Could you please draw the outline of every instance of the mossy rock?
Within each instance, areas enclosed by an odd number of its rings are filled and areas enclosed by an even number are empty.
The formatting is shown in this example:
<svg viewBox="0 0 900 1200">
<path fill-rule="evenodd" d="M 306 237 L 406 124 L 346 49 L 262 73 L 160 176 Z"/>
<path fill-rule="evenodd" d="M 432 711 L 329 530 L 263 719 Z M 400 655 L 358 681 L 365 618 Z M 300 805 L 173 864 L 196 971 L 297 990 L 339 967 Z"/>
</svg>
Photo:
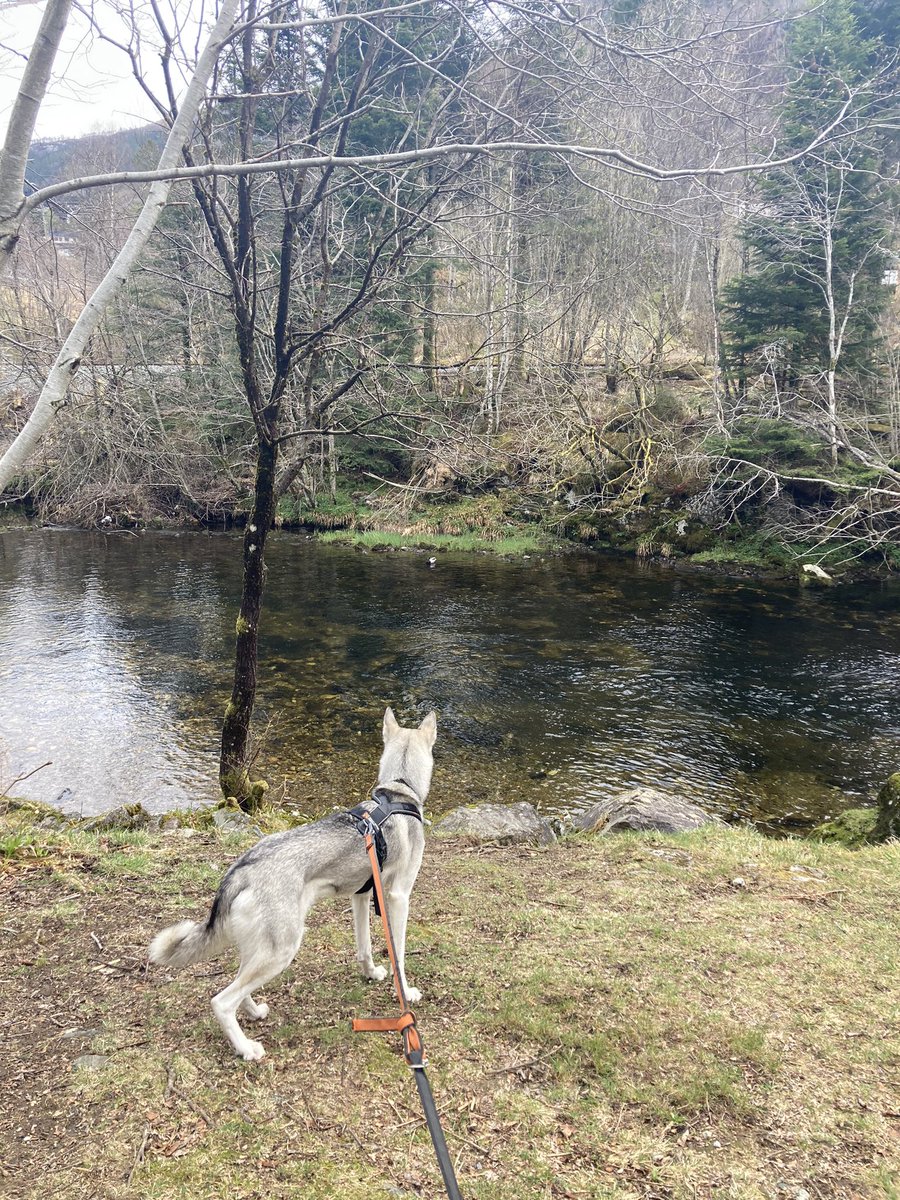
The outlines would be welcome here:
<svg viewBox="0 0 900 1200">
<path fill-rule="evenodd" d="M 869 839 L 874 842 L 882 842 L 892 838 L 900 838 L 900 771 L 891 775 L 878 794 L 877 801 L 878 808 L 877 819 Z"/>
<path fill-rule="evenodd" d="M 850 849 L 855 849 L 867 845 L 871 841 L 878 817 L 878 812 L 872 808 L 857 808 L 843 811 L 831 820 L 816 827 L 809 835 L 811 839 L 829 843 L 836 843 Z"/>
</svg>

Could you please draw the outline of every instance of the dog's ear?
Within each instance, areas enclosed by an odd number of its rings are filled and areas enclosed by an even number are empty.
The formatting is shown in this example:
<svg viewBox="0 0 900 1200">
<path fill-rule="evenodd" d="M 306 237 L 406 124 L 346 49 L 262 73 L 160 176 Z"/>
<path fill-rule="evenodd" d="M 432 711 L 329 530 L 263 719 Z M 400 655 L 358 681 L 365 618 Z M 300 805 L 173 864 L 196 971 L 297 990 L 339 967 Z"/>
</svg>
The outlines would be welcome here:
<svg viewBox="0 0 900 1200">
<path fill-rule="evenodd" d="M 387 707 L 384 714 L 383 723 L 383 741 L 386 743 L 399 732 L 400 726 L 391 708 Z"/>
<path fill-rule="evenodd" d="M 433 747 L 436 739 L 437 731 L 437 724 L 436 713 L 433 709 L 424 719 L 419 726 L 419 730 L 425 734 L 429 741 L 429 745 Z"/>
</svg>

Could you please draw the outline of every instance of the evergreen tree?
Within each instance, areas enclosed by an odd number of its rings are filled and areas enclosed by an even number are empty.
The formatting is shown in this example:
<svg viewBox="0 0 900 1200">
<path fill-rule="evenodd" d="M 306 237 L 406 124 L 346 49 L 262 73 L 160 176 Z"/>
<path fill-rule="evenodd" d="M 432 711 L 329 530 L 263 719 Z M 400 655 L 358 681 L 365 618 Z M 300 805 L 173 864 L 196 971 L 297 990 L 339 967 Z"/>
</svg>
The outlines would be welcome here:
<svg viewBox="0 0 900 1200">
<path fill-rule="evenodd" d="M 888 102 L 883 91 L 861 89 L 851 117 L 855 131 L 800 161 L 762 176 L 754 189 L 753 216 L 746 221 L 743 232 L 749 270 L 726 291 L 727 358 L 734 373 L 742 382 L 760 373 L 764 348 L 775 348 L 768 361 L 777 361 L 780 385 L 795 385 L 802 379 L 840 370 L 842 374 L 871 365 L 879 316 L 891 296 L 883 282 L 890 214 L 888 192 L 880 179 L 885 147 L 873 125 L 879 108 Z M 857 88 L 877 70 L 886 50 L 879 39 L 862 35 L 850 0 L 828 0 L 824 6 L 797 23 L 789 41 L 789 64 L 794 73 L 781 112 L 782 149 L 787 152 L 801 149 L 838 115 L 850 88 Z"/>
</svg>

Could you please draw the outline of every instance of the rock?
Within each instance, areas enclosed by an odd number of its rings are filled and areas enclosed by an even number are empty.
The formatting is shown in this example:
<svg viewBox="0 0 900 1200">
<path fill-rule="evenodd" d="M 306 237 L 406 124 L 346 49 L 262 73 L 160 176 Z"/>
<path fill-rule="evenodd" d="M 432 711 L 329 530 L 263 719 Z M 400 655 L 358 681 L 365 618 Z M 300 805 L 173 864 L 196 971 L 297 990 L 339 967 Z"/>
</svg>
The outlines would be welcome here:
<svg viewBox="0 0 900 1200">
<path fill-rule="evenodd" d="M 696 805 L 647 787 L 638 787 L 598 803 L 584 813 L 575 817 L 575 827 L 584 832 L 605 834 L 622 830 L 655 831 L 674 833 L 689 831 L 707 824 L 723 824 L 719 818 L 712 816 Z"/>
<path fill-rule="evenodd" d="M 151 820 L 151 816 L 140 803 L 123 805 L 88 819 L 82 825 L 83 829 L 92 832 L 99 832 L 113 830 L 135 830 L 147 827 Z"/>
<path fill-rule="evenodd" d="M 815 564 L 806 563 L 802 564 L 800 580 L 801 584 L 826 587 L 832 585 L 834 581 L 832 576 L 819 566 Z"/>
<path fill-rule="evenodd" d="M 102 1035 L 105 1031 L 101 1026 L 96 1028 L 73 1028 L 66 1031 L 60 1035 L 63 1040 L 72 1040 L 77 1039 L 90 1041 Z"/>
<path fill-rule="evenodd" d="M 262 830 L 252 822 L 251 816 L 241 810 L 235 810 L 227 808 L 218 808 L 213 811 L 212 817 L 213 823 L 218 829 L 228 832 L 245 832 L 252 833 L 258 836 L 262 836 Z"/>
<path fill-rule="evenodd" d="M 880 842 L 893 838 L 900 838 L 900 772 L 894 772 L 880 790 L 877 799 L 878 811 L 877 820 L 871 835 L 871 841 Z"/>
<path fill-rule="evenodd" d="M 106 1066 L 110 1061 L 109 1056 L 97 1054 L 88 1054 L 77 1057 L 73 1062 L 73 1070 L 81 1070 L 92 1071 L 99 1070 Z"/>
<path fill-rule="evenodd" d="M 879 813 L 873 808 L 857 808 L 843 811 L 832 819 L 816 827 L 808 835 L 810 839 L 830 843 L 836 843 L 852 849 L 859 848 L 871 842 Z"/>
<path fill-rule="evenodd" d="M 64 828 L 71 823 L 71 818 L 62 812 L 49 805 L 38 802 L 25 800 L 13 797 L 0 796 L 0 812 L 13 812 L 26 819 L 31 824 L 39 828 L 56 829 Z"/>
<path fill-rule="evenodd" d="M 477 806 L 465 806 L 454 809 L 435 826 L 434 833 L 440 836 L 458 836 L 470 838 L 479 842 L 494 842 L 500 844 L 512 844 L 527 843 L 545 845 L 555 841 L 555 835 L 548 821 L 541 817 L 532 805 L 524 802 L 505 806 L 493 804 Z"/>
</svg>

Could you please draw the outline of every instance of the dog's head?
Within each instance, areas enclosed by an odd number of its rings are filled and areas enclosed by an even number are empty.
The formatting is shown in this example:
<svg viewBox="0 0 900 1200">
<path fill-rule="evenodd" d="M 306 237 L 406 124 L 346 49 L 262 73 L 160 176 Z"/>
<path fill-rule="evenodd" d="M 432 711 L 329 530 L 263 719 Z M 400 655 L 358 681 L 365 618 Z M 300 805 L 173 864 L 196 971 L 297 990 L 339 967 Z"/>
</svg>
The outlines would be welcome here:
<svg viewBox="0 0 900 1200">
<path fill-rule="evenodd" d="M 432 751 L 436 738 L 437 728 L 435 711 L 430 712 L 416 729 L 402 728 L 389 706 L 385 711 L 382 728 L 384 745 L 379 771 L 379 783 L 406 782 L 423 804 L 429 790 L 433 765 Z"/>
</svg>

